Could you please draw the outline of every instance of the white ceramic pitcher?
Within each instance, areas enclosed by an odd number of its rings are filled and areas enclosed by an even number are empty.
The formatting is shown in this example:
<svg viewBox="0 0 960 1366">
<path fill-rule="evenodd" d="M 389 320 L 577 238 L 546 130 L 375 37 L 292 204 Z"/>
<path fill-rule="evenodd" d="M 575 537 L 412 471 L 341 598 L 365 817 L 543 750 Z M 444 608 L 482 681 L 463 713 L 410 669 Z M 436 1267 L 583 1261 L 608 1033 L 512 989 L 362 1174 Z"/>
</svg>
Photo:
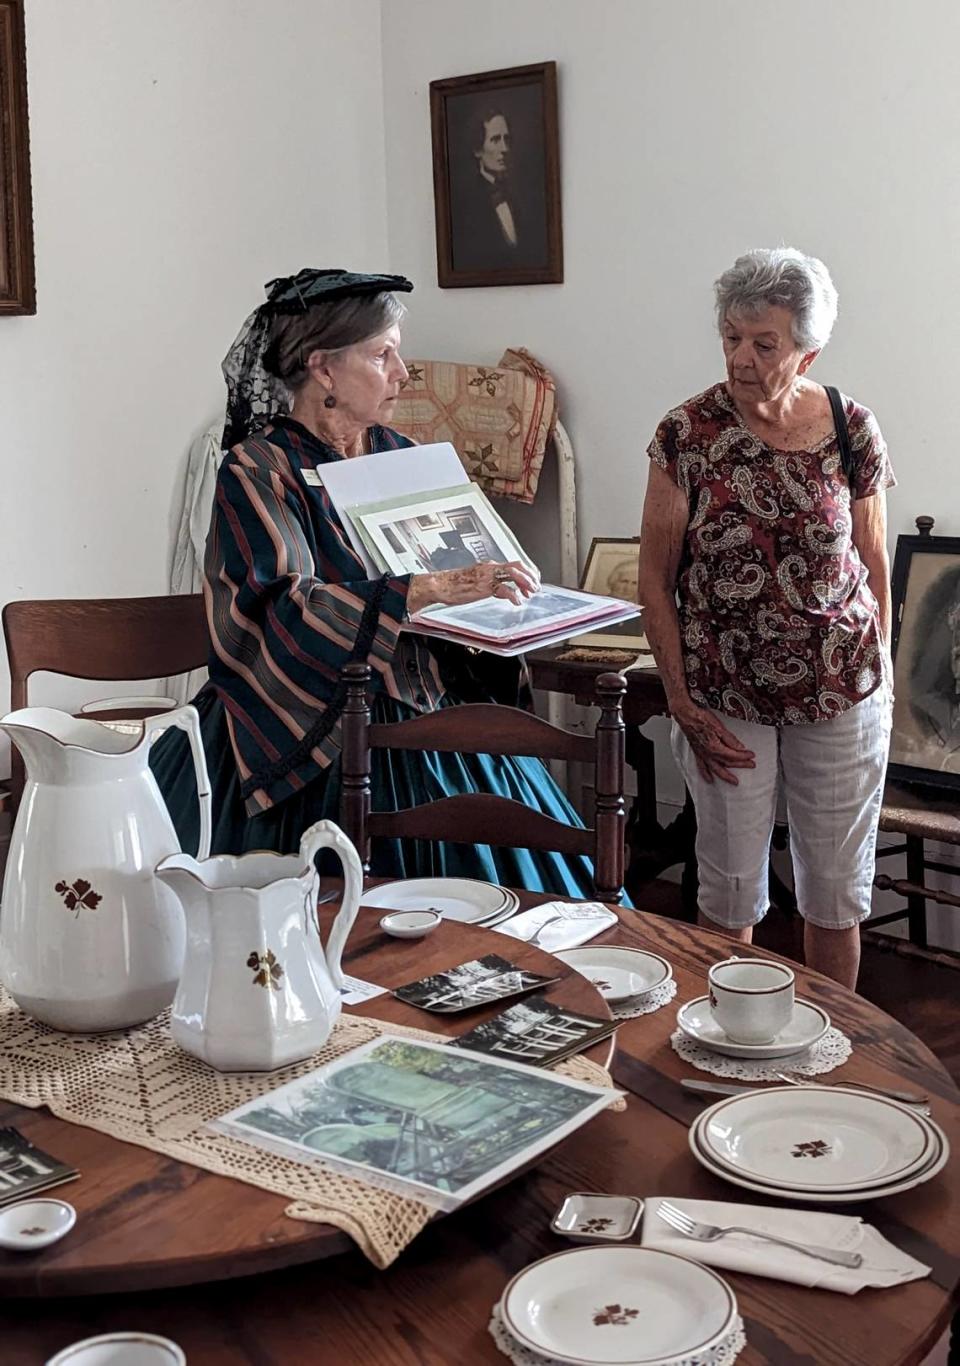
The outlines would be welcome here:
<svg viewBox="0 0 960 1366">
<path fill-rule="evenodd" d="M 150 745 L 161 731 L 174 725 L 188 733 L 196 772 L 201 814 L 201 855 L 209 853 L 211 821 L 210 787 L 195 708 L 188 706 L 143 721 L 139 734 L 121 734 L 106 725 L 49 708 L 27 708 L 9 713 L 0 724 L 25 759 L 26 785 L 13 831 L 4 880 L 0 918 L 0 980 L 25 1012 L 56 1029 L 87 1032 L 123 1028 L 152 1018 L 172 1001 L 182 965 L 185 937 L 183 914 L 176 896 L 153 876 L 157 861 L 180 848 L 178 838 L 148 763 Z"/>
<path fill-rule="evenodd" d="M 165 858 L 155 873 L 179 896 L 186 914 L 188 940 L 183 972 L 173 1005 L 170 1030 L 176 1043 L 220 1071 L 268 1071 L 309 1056 L 326 1042 L 341 1012 L 342 949 L 357 916 L 364 878 L 357 850 L 334 822 L 321 820 L 303 832 L 298 855 L 283 856 L 263 851 L 237 857 L 221 855 L 201 862 L 181 853 Z M 324 951 L 316 916 L 318 877 L 313 860 L 324 847 L 336 851 L 344 869 L 345 888 L 341 906 Z"/>
</svg>

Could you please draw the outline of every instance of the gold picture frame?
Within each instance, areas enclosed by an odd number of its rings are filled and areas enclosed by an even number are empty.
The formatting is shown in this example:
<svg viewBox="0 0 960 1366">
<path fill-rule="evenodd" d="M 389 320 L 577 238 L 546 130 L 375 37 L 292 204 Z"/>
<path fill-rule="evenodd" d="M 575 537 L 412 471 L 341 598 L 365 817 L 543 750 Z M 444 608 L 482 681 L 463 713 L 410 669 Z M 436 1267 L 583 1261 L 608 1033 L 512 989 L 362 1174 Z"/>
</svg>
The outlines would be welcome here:
<svg viewBox="0 0 960 1366">
<path fill-rule="evenodd" d="M 583 591 L 622 599 L 629 602 L 637 602 L 640 537 L 594 537 L 586 558 L 578 586 Z M 592 646 L 608 649 L 635 650 L 640 653 L 649 651 L 649 645 L 642 628 L 642 616 L 578 638 L 575 643 L 579 646 Z"/>
</svg>

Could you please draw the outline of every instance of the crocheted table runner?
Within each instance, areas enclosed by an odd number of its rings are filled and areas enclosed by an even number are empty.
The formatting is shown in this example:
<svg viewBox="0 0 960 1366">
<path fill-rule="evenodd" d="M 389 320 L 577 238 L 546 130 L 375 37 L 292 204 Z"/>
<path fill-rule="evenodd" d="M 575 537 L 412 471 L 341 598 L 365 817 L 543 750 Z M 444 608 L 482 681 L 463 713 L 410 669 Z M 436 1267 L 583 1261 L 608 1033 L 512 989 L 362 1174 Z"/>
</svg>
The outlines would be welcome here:
<svg viewBox="0 0 960 1366">
<path fill-rule="evenodd" d="M 32 1109 L 44 1105 L 57 1117 L 288 1198 L 287 1215 L 300 1220 L 333 1224 L 348 1234 L 376 1267 L 387 1267 L 424 1227 L 434 1213 L 425 1205 L 323 1167 L 304 1164 L 255 1148 L 204 1127 L 211 1120 L 298 1077 L 387 1032 L 439 1042 L 447 1037 L 356 1015 L 342 1015 L 326 1045 L 304 1061 L 267 1073 L 220 1073 L 182 1051 L 169 1036 L 169 1010 L 143 1025 L 110 1034 L 87 1035 L 62 1033 L 30 1019 L 0 987 L 0 1097 Z M 556 1067 L 558 1072 L 596 1085 L 613 1086 L 608 1072 L 584 1058 L 574 1058 Z M 621 1100 L 610 1108 L 624 1108 Z"/>
</svg>

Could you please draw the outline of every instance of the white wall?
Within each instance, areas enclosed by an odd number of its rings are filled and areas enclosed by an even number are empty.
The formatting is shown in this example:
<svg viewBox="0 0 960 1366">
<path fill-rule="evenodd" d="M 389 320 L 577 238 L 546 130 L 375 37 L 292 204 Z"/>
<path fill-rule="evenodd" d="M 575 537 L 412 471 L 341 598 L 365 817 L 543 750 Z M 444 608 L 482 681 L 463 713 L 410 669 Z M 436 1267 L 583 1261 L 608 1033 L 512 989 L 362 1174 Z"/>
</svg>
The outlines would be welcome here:
<svg viewBox="0 0 960 1366">
<path fill-rule="evenodd" d="M 887 437 L 900 483 L 890 494 L 891 547 L 919 513 L 933 513 L 940 533 L 960 535 L 960 483 L 953 415 L 960 353 L 960 181 L 953 171 L 960 136 L 960 90 L 954 65 L 960 41 L 960 7 L 952 0 L 843 0 L 769 0 L 757 7 L 717 0 L 486 0 L 481 9 L 462 0 L 384 0 L 383 31 L 387 174 L 391 262 L 417 282 L 405 335 L 408 354 L 495 361 L 504 345 L 524 345 L 555 371 L 561 388 L 561 413 L 578 453 L 581 555 L 593 536 L 636 533 L 646 477 L 645 443 L 664 410 L 723 375 L 711 314 L 713 280 L 744 248 L 787 242 L 824 258 L 839 288 L 842 309 L 834 338 L 814 372 L 874 408 Z M 431 80 L 550 59 L 558 61 L 566 283 L 553 286 L 441 290 L 436 285 L 428 87 Z M 681 787 L 665 746 L 659 743 L 661 795 L 677 801 Z M 545 506 L 530 549 L 549 552 Z M 653 722 L 647 731 L 662 740 L 665 726 Z"/>
<path fill-rule="evenodd" d="M 220 360 L 269 279 L 310 264 L 382 269 L 387 258 L 379 0 L 200 0 L 26 0 L 26 22 L 38 305 L 36 317 L 0 319 L 0 599 L 164 592 L 183 458 L 192 436 L 223 408 Z M 9 690 L 4 662 L 0 667 L 0 698 Z"/>
</svg>

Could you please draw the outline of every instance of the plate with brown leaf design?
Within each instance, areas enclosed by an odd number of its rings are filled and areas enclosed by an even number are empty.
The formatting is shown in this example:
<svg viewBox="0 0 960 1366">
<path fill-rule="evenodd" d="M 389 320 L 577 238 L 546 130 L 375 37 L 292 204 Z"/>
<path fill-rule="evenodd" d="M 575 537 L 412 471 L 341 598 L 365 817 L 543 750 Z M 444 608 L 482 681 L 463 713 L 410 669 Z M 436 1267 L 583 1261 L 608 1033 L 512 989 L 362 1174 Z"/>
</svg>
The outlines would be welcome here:
<svg viewBox="0 0 960 1366">
<path fill-rule="evenodd" d="M 694 1354 L 707 1351 L 731 1331 L 737 1314 L 736 1298 L 727 1283 L 712 1270 L 682 1257 L 639 1246 L 590 1246 L 554 1254 L 521 1270 L 506 1287 L 499 1307 L 504 1324 L 517 1341 L 534 1351 L 571 1366 L 671 1366 Z"/>
<path fill-rule="evenodd" d="M 832 1087 L 770 1088 L 719 1102 L 699 1118 L 696 1125 L 698 1143 L 713 1166 L 782 1190 L 813 1192 L 867 1191 L 906 1179 L 927 1165 L 935 1145 L 935 1133 L 920 1114 L 887 1099 Z"/>
</svg>

